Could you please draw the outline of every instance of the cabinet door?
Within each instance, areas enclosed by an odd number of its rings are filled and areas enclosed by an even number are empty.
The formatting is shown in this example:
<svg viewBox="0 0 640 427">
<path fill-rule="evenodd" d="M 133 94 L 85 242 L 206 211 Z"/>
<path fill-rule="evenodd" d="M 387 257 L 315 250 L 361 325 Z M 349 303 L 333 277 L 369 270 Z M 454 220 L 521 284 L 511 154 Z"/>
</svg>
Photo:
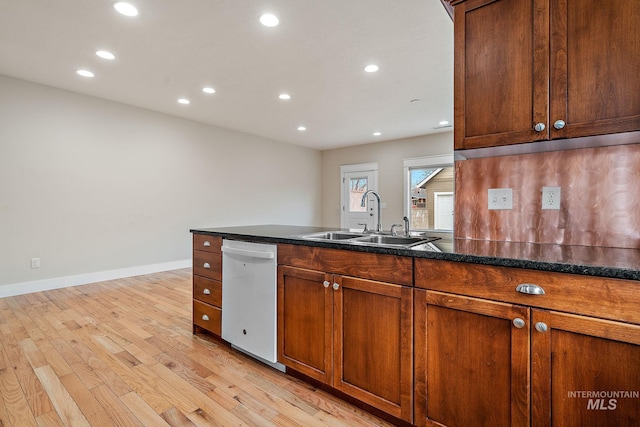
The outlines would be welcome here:
<svg viewBox="0 0 640 427">
<path fill-rule="evenodd" d="M 640 326 L 554 312 L 533 310 L 532 353 L 532 417 L 534 426 L 616 426 L 638 426 L 640 422 Z"/>
<path fill-rule="evenodd" d="M 565 138 L 640 130 L 640 81 L 638 75 L 640 63 L 640 1 L 636 0 L 603 1 L 599 0 L 551 0 L 551 28 L 552 32 L 551 47 L 551 100 L 550 123 L 552 138 Z M 558 120 L 566 121 L 566 126 L 558 130 L 551 125 Z"/>
<path fill-rule="evenodd" d="M 412 422 L 413 354 L 413 295 L 412 288 L 343 276 L 337 276 L 335 282 L 339 284 L 334 294 L 335 347 L 334 366 L 334 387 L 360 400 L 403 420 Z"/>
<path fill-rule="evenodd" d="M 415 424 L 421 426 L 432 425 L 449 426 L 529 426 L 529 385 L 530 351 L 529 308 L 508 304 L 432 291 L 416 290 L 415 341 L 416 388 L 415 393 Z"/>
<path fill-rule="evenodd" d="M 547 124 L 548 119 L 549 39 L 548 0 L 469 0 L 455 6 L 454 33 L 455 53 L 454 100 L 455 116 L 454 143 L 455 149 L 464 149 L 521 143 L 548 139 L 548 129 L 538 132 L 533 129 L 536 123 Z"/>
<path fill-rule="evenodd" d="M 333 290 L 331 286 L 332 275 L 316 271 L 284 266 L 278 266 L 278 361 L 286 366 L 317 380 L 330 384 L 332 379 L 332 366 Z"/>
</svg>

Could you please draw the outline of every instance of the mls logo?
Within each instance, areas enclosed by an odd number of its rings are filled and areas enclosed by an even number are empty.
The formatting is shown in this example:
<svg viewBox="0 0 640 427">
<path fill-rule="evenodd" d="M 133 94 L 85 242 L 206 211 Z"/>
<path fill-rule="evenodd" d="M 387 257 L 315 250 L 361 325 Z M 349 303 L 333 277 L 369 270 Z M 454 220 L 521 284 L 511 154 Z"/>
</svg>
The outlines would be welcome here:
<svg viewBox="0 0 640 427">
<path fill-rule="evenodd" d="M 615 410 L 617 406 L 617 399 L 609 399 L 607 403 L 605 399 L 589 399 L 587 403 L 587 410 Z"/>
</svg>

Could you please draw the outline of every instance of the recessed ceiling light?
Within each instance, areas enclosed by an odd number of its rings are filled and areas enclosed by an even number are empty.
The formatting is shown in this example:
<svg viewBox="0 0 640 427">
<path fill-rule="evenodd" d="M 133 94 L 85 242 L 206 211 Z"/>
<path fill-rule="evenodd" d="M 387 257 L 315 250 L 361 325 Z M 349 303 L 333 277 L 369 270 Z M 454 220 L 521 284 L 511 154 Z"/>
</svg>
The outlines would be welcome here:
<svg viewBox="0 0 640 427">
<path fill-rule="evenodd" d="M 367 65 L 364 69 L 364 71 L 370 73 L 376 72 L 380 69 L 379 68 L 378 66 L 374 64 L 369 64 L 371 65 Z"/>
<path fill-rule="evenodd" d="M 270 27 L 274 27 L 278 25 L 279 24 L 279 20 L 278 19 L 275 15 L 271 14 L 263 14 L 260 18 L 260 22 L 265 26 Z"/>
<path fill-rule="evenodd" d="M 305 131 L 308 129 L 304 126 L 299 126 L 297 129 L 300 131 Z"/>
<path fill-rule="evenodd" d="M 138 11 L 136 7 L 129 3 L 125 2 L 115 2 L 113 6 L 118 12 L 126 16 L 133 17 L 138 15 Z"/>
<path fill-rule="evenodd" d="M 287 100 L 291 99 L 291 96 L 290 95 L 286 93 L 283 93 L 279 95 L 279 99 L 283 100 Z"/>
<path fill-rule="evenodd" d="M 374 131 L 373 136 L 381 136 L 381 132 L 375 132 Z"/>
<path fill-rule="evenodd" d="M 178 103 L 186 105 L 190 104 L 190 101 L 188 99 L 184 98 L 179 98 L 178 101 Z"/>
<path fill-rule="evenodd" d="M 90 78 L 94 77 L 94 73 L 90 71 L 84 69 L 80 69 L 76 71 L 77 74 L 81 76 Z"/>
<path fill-rule="evenodd" d="M 115 55 L 110 52 L 102 50 L 98 50 L 97 52 L 96 50 L 96 55 L 104 59 L 111 60 L 115 59 Z"/>
<path fill-rule="evenodd" d="M 449 123 L 449 121 L 445 120 L 443 120 L 439 122 L 439 125 L 444 126 L 448 125 Z"/>
<path fill-rule="evenodd" d="M 202 90 L 204 93 L 211 94 L 215 93 L 215 89 L 211 87 L 204 87 Z"/>
</svg>

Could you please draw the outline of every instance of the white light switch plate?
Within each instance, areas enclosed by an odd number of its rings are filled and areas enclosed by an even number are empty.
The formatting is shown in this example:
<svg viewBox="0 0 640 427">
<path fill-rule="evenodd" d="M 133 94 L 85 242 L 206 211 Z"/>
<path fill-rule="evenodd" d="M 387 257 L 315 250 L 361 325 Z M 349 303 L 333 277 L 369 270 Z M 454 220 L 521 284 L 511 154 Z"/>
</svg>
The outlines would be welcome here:
<svg viewBox="0 0 640 427">
<path fill-rule="evenodd" d="M 488 189 L 488 210 L 509 210 L 513 209 L 513 203 L 512 188 L 498 188 L 496 189 Z"/>
</svg>

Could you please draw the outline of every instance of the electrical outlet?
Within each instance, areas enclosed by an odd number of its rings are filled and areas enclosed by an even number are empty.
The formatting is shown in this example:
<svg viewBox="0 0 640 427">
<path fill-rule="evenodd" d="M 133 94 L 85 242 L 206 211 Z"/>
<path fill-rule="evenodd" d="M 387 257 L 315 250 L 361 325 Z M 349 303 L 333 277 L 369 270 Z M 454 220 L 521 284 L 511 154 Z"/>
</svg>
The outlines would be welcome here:
<svg viewBox="0 0 640 427">
<path fill-rule="evenodd" d="M 560 210 L 561 194 L 561 187 L 542 187 L 542 210 Z"/>
<path fill-rule="evenodd" d="M 488 189 L 488 210 L 509 210 L 513 209 L 513 205 L 512 188 L 498 188 L 496 189 Z"/>
<path fill-rule="evenodd" d="M 33 269 L 40 268 L 40 258 L 32 258 L 31 261 L 31 268 Z"/>
</svg>

